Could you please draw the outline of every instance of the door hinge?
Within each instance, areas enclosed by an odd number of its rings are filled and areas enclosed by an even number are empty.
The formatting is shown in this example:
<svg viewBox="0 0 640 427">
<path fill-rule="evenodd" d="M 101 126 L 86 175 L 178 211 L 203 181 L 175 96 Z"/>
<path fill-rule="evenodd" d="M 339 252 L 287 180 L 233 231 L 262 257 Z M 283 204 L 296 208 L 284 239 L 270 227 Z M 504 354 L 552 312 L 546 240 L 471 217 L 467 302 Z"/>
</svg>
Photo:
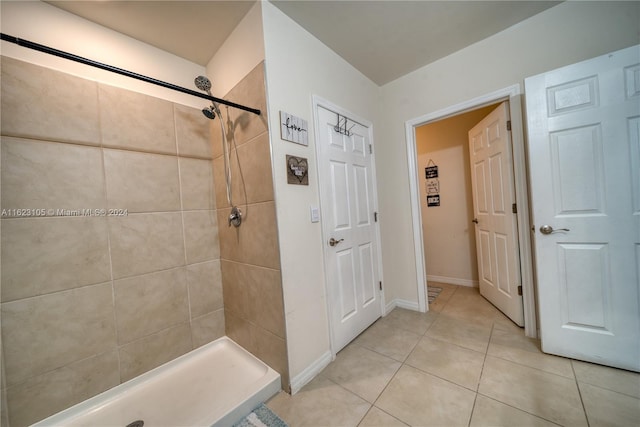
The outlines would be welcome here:
<svg viewBox="0 0 640 427">
<path fill-rule="evenodd" d="M 369 151 L 371 155 L 372 153 L 372 144 L 369 144 Z"/>
<path fill-rule="evenodd" d="M 382 283 L 383 282 L 379 281 L 379 290 L 382 291 Z"/>
<path fill-rule="evenodd" d="M 518 291 L 518 295 L 521 296 L 523 295 L 522 287 L 520 284 L 517 289 Z"/>
<path fill-rule="evenodd" d="M 378 213 L 376 212 L 374 212 L 374 222 L 378 222 Z"/>
<path fill-rule="evenodd" d="M 510 131 L 512 130 L 511 122 L 509 119 L 506 124 L 507 126 L 507 130 Z"/>
<path fill-rule="evenodd" d="M 512 205 L 512 213 L 516 214 L 517 212 L 517 205 L 518 204 L 514 203 Z"/>
</svg>

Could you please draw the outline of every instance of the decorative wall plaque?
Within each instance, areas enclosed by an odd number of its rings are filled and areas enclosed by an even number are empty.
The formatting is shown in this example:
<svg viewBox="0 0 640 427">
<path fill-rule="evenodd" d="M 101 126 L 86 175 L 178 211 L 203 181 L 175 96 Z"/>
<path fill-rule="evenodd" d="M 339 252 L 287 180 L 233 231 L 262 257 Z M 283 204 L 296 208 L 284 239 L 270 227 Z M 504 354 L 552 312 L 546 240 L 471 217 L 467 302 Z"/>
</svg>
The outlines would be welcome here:
<svg viewBox="0 0 640 427">
<path fill-rule="evenodd" d="M 281 138 L 284 140 L 303 145 L 308 146 L 308 122 L 303 119 L 280 110 Z"/>
<path fill-rule="evenodd" d="M 306 158 L 299 157 L 288 155 L 286 155 L 287 173 L 287 180 L 288 184 L 303 185 L 308 185 L 308 162 Z"/>
</svg>

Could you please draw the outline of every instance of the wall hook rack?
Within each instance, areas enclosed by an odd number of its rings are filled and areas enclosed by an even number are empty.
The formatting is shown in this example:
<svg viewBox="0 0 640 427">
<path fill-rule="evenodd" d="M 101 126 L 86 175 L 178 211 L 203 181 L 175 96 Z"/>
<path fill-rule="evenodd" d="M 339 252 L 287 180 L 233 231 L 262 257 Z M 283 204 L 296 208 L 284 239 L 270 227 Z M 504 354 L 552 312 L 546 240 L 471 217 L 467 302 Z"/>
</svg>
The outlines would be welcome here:
<svg viewBox="0 0 640 427">
<path fill-rule="evenodd" d="M 339 114 L 338 113 L 337 122 L 335 126 L 334 125 L 334 130 L 339 133 L 347 136 L 351 136 L 352 134 L 351 130 L 356 124 L 357 123 L 353 123 L 347 130 L 348 122 L 348 118 Z"/>
</svg>

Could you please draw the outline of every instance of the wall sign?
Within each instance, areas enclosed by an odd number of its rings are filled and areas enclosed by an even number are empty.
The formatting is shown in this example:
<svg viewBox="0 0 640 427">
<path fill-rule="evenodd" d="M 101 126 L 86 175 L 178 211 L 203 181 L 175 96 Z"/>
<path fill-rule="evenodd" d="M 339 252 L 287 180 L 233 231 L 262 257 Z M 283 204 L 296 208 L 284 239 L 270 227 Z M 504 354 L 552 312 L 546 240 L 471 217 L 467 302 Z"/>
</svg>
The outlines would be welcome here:
<svg viewBox="0 0 640 427">
<path fill-rule="evenodd" d="M 303 145 L 308 146 L 308 122 L 303 119 L 280 110 L 281 138 L 284 140 Z"/>
<path fill-rule="evenodd" d="M 286 155 L 287 179 L 288 184 L 301 185 L 308 185 L 308 162 L 306 158 L 299 157 L 288 155 Z"/>
<path fill-rule="evenodd" d="M 440 198 L 439 191 L 440 189 L 438 177 L 439 176 L 438 167 L 430 158 L 425 171 L 426 186 L 427 200 L 427 207 L 435 207 L 440 206 Z"/>
<path fill-rule="evenodd" d="M 427 206 L 430 207 L 435 207 L 440 206 L 440 196 L 436 194 L 437 195 L 427 195 Z"/>
</svg>

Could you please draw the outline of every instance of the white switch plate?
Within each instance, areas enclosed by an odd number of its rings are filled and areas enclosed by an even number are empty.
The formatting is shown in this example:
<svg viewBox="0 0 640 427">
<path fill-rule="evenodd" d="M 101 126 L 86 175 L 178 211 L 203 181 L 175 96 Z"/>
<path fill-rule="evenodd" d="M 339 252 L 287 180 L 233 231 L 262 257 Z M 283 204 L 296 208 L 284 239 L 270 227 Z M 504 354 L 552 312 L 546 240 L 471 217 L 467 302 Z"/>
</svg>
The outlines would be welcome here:
<svg viewBox="0 0 640 427">
<path fill-rule="evenodd" d="M 310 211 L 311 221 L 312 223 L 316 223 L 320 221 L 320 217 L 319 208 L 315 206 L 310 206 Z"/>
</svg>

